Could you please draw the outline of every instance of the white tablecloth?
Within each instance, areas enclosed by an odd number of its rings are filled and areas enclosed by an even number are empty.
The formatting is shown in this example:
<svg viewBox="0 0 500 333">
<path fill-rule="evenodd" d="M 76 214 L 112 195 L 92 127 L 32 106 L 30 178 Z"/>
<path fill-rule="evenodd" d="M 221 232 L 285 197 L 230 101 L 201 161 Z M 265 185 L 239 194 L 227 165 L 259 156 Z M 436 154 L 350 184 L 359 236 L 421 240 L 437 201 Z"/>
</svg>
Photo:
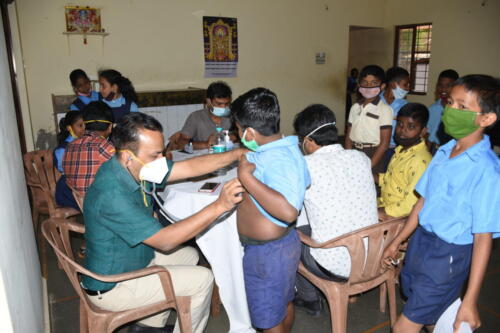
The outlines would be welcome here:
<svg viewBox="0 0 500 333">
<path fill-rule="evenodd" d="M 224 220 L 213 225 L 206 231 L 197 237 L 197 244 L 211 265 L 215 280 L 219 288 L 220 297 L 230 321 L 230 332 L 255 332 L 251 325 L 245 290 L 242 263 L 243 249 L 239 240 L 236 223 L 236 211 Z M 206 206 L 216 200 L 221 190 L 222 185 L 213 193 L 201 193 L 197 191 L 206 181 L 223 183 L 236 177 L 236 168 L 225 175 L 197 182 L 185 182 L 167 186 L 166 191 L 161 194 L 165 202 L 164 206 L 168 212 L 179 218 L 183 219 L 199 211 Z M 174 162 L 194 156 L 174 151 L 173 156 Z M 207 152 L 206 151 L 196 152 L 196 156 Z"/>
</svg>

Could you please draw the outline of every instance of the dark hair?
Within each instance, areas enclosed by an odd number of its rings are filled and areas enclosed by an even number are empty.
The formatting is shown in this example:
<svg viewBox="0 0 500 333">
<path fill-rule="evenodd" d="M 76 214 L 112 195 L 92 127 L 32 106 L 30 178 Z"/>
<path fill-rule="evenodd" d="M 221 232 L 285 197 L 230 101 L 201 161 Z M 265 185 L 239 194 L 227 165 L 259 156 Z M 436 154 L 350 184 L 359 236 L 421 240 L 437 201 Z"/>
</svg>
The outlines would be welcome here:
<svg viewBox="0 0 500 333">
<path fill-rule="evenodd" d="M 261 135 L 268 136 L 278 133 L 280 129 L 280 110 L 278 100 L 276 94 L 265 88 L 255 88 L 239 96 L 231 105 L 231 113 L 233 120 L 239 124 L 244 129 L 250 127 L 258 131 Z"/>
<path fill-rule="evenodd" d="M 360 81 L 364 78 L 369 75 L 373 75 L 374 76 L 382 82 L 385 82 L 385 73 L 383 69 L 379 66 L 375 65 L 368 65 L 363 68 L 360 73 L 359 77 L 359 81 Z"/>
<path fill-rule="evenodd" d="M 57 140 L 59 145 L 63 143 L 70 134 L 71 133 L 67 130 L 67 126 L 70 126 L 77 122 L 78 120 L 83 118 L 83 113 L 84 112 L 75 110 L 76 111 L 70 111 L 66 113 L 65 117 L 61 118 L 59 122 L 59 130 L 60 130 L 57 136 Z"/>
<path fill-rule="evenodd" d="M 395 82 L 399 82 L 404 79 L 409 77 L 410 76 L 409 72 L 405 69 L 401 67 L 395 66 L 396 67 L 389 68 L 386 73 L 386 82 L 388 83 Z"/>
<path fill-rule="evenodd" d="M 477 94 L 477 100 L 481 108 L 481 113 L 495 113 L 497 116 L 497 122 L 500 117 L 500 79 L 487 75 L 474 74 L 472 75 L 467 75 L 460 78 L 454 82 L 453 86 L 463 86 L 466 90 Z"/>
<path fill-rule="evenodd" d="M 442 78 L 448 78 L 454 80 L 452 81 L 456 81 L 459 77 L 459 74 L 454 70 L 452 69 L 448 69 L 443 71 L 439 74 L 438 80 Z"/>
<path fill-rule="evenodd" d="M 397 117 L 408 117 L 413 119 L 420 123 L 421 127 L 426 127 L 429 119 L 429 112 L 426 106 L 420 103 L 406 103 L 399 111 Z"/>
<path fill-rule="evenodd" d="M 350 74 L 352 77 L 353 73 L 359 74 L 359 72 L 357 68 L 353 68 L 350 70 Z"/>
<path fill-rule="evenodd" d="M 83 113 L 83 118 L 85 123 L 85 127 L 86 131 L 103 131 L 107 130 L 110 124 L 106 122 L 100 122 L 96 120 L 107 121 L 113 123 L 114 121 L 114 117 L 111 109 L 105 102 L 99 101 L 93 101 L 86 105 L 82 111 Z"/>
<path fill-rule="evenodd" d="M 336 123 L 336 119 L 335 114 L 327 106 L 320 104 L 314 104 L 309 106 L 295 116 L 293 125 L 296 133 L 301 139 L 305 138 L 310 133 L 322 125 L 329 123 Z M 317 145 L 324 146 L 334 144 L 338 142 L 338 132 L 335 124 L 325 126 L 315 132 L 309 136 Z"/>
<path fill-rule="evenodd" d="M 122 150 L 126 149 L 130 150 L 135 154 L 137 154 L 139 138 L 139 130 L 144 129 L 161 132 L 163 131 L 162 125 L 153 117 L 140 112 L 131 112 L 123 117 L 117 124 L 113 131 L 113 143 L 118 153 Z"/>
<path fill-rule="evenodd" d="M 215 98 L 231 98 L 232 94 L 232 91 L 230 87 L 225 82 L 221 81 L 217 81 L 210 84 L 207 89 L 207 98 L 211 99 L 211 100 Z"/>
<path fill-rule="evenodd" d="M 75 86 L 78 79 L 83 78 L 89 80 L 88 76 L 87 76 L 86 72 L 81 69 L 76 69 L 72 71 L 69 76 L 70 81 L 73 87 Z"/>
<path fill-rule="evenodd" d="M 133 102 L 137 102 L 137 95 L 133 86 L 130 80 L 122 75 L 121 73 L 117 71 L 112 69 L 107 69 L 109 70 L 104 70 L 99 72 L 99 77 L 105 79 L 112 85 L 116 84 L 118 87 L 120 93 L 124 96 L 126 100 Z"/>
</svg>

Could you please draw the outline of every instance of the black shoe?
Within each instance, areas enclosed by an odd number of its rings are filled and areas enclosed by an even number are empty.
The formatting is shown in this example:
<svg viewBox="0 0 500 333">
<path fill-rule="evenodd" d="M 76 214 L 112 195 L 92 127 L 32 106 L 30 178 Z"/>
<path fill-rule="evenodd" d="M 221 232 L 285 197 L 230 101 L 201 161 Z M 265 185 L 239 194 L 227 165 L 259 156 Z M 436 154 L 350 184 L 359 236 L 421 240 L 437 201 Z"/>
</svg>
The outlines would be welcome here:
<svg viewBox="0 0 500 333">
<path fill-rule="evenodd" d="M 322 311 L 322 304 L 320 300 L 314 301 L 306 301 L 300 298 L 295 298 L 294 302 L 295 306 L 303 309 L 310 315 L 314 317 L 317 317 L 321 315 Z"/>
<path fill-rule="evenodd" d="M 174 325 L 167 325 L 164 327 L 155 327 L 143 326 L 136 323 L 128 327 L 128 333 L 172 333 L 174 329 Z"/>
</svg>

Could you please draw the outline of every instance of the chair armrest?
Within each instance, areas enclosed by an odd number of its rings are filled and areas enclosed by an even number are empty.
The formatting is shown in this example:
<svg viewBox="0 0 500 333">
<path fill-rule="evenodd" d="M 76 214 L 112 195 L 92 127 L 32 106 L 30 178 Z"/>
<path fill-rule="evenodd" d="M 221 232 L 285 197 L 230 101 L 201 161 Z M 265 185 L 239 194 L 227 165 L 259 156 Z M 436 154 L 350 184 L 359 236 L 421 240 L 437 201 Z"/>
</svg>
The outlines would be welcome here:
<svg viewBox="0 0 500 333">
<path fill-rule="evenodd" d="M 312 248 L 323 248 L 328 246 L 333 245 L 338 241 L 344 238 L 345 234 L 340 236 L 324 242 L 323 243 L 319 243 L 312 239 L 311 237 L 304 234 L 301 231 L 297 230 L 298 233 L 300 238 L 301 242 L 308 246 Z"/>
<path fill-rule="evenodd" d="M 64 219 L 78 215 L 82 214 L 81 212 L 73 208 L 67 207 L 57 207 L 59 208 L 55 208 L 53 215 L 58 218 L 64 218 Z"/>
<path fill-rule="evenodd" d="M 153 266 L 147 267 L 142 269 L 124 273 L 111 275 L 102 275 L 91 272 L 87 270 L 83 273 L 97 280 L 104 282 L 111 282 L 115 283 L 125 281 L 142 277 L 154 274 L 161 273 L 167 273 L 169 277 L 169 273 L 165 267 L 161 266 Z"/>
<path fill-rule="evenodd" d="M 38 189 L 44 190 L 43 186 L 42 185 L 38 183 L 34 183 L 30 181 L 27 181 L 27 185 L 31 187 L 40 188 Z"/>
</svg>

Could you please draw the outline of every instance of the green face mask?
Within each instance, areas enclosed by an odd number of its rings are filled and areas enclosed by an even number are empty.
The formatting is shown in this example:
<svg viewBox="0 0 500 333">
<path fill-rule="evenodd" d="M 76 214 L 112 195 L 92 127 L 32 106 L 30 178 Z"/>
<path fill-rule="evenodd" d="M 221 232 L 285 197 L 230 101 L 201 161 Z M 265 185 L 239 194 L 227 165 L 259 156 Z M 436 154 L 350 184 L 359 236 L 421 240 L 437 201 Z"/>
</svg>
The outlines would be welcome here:
<svg viewBox="0 0 500 333">
<path fill-rule="evenodd" d="M 259 147 L 259 146 L 255 140 L 248 141 L 245 139 L 248 128 L 246 128 L 241 138 L 241 140 L 242 144 L 250 150 L 252 151 L 256 151 Z"/>
<path fill-rule="evenodd" d="M 477 130 L 481 126 L 475 125 L 475 119 L 479 113 L 473 111 L 467 110 L 456 109 L 451 107 L 447 105 L 444 110 L 443 114 L 442 119 L 444 125 L 444 129 L 447 134 L 458 140 L 468 135 Z"/>
</svg>

